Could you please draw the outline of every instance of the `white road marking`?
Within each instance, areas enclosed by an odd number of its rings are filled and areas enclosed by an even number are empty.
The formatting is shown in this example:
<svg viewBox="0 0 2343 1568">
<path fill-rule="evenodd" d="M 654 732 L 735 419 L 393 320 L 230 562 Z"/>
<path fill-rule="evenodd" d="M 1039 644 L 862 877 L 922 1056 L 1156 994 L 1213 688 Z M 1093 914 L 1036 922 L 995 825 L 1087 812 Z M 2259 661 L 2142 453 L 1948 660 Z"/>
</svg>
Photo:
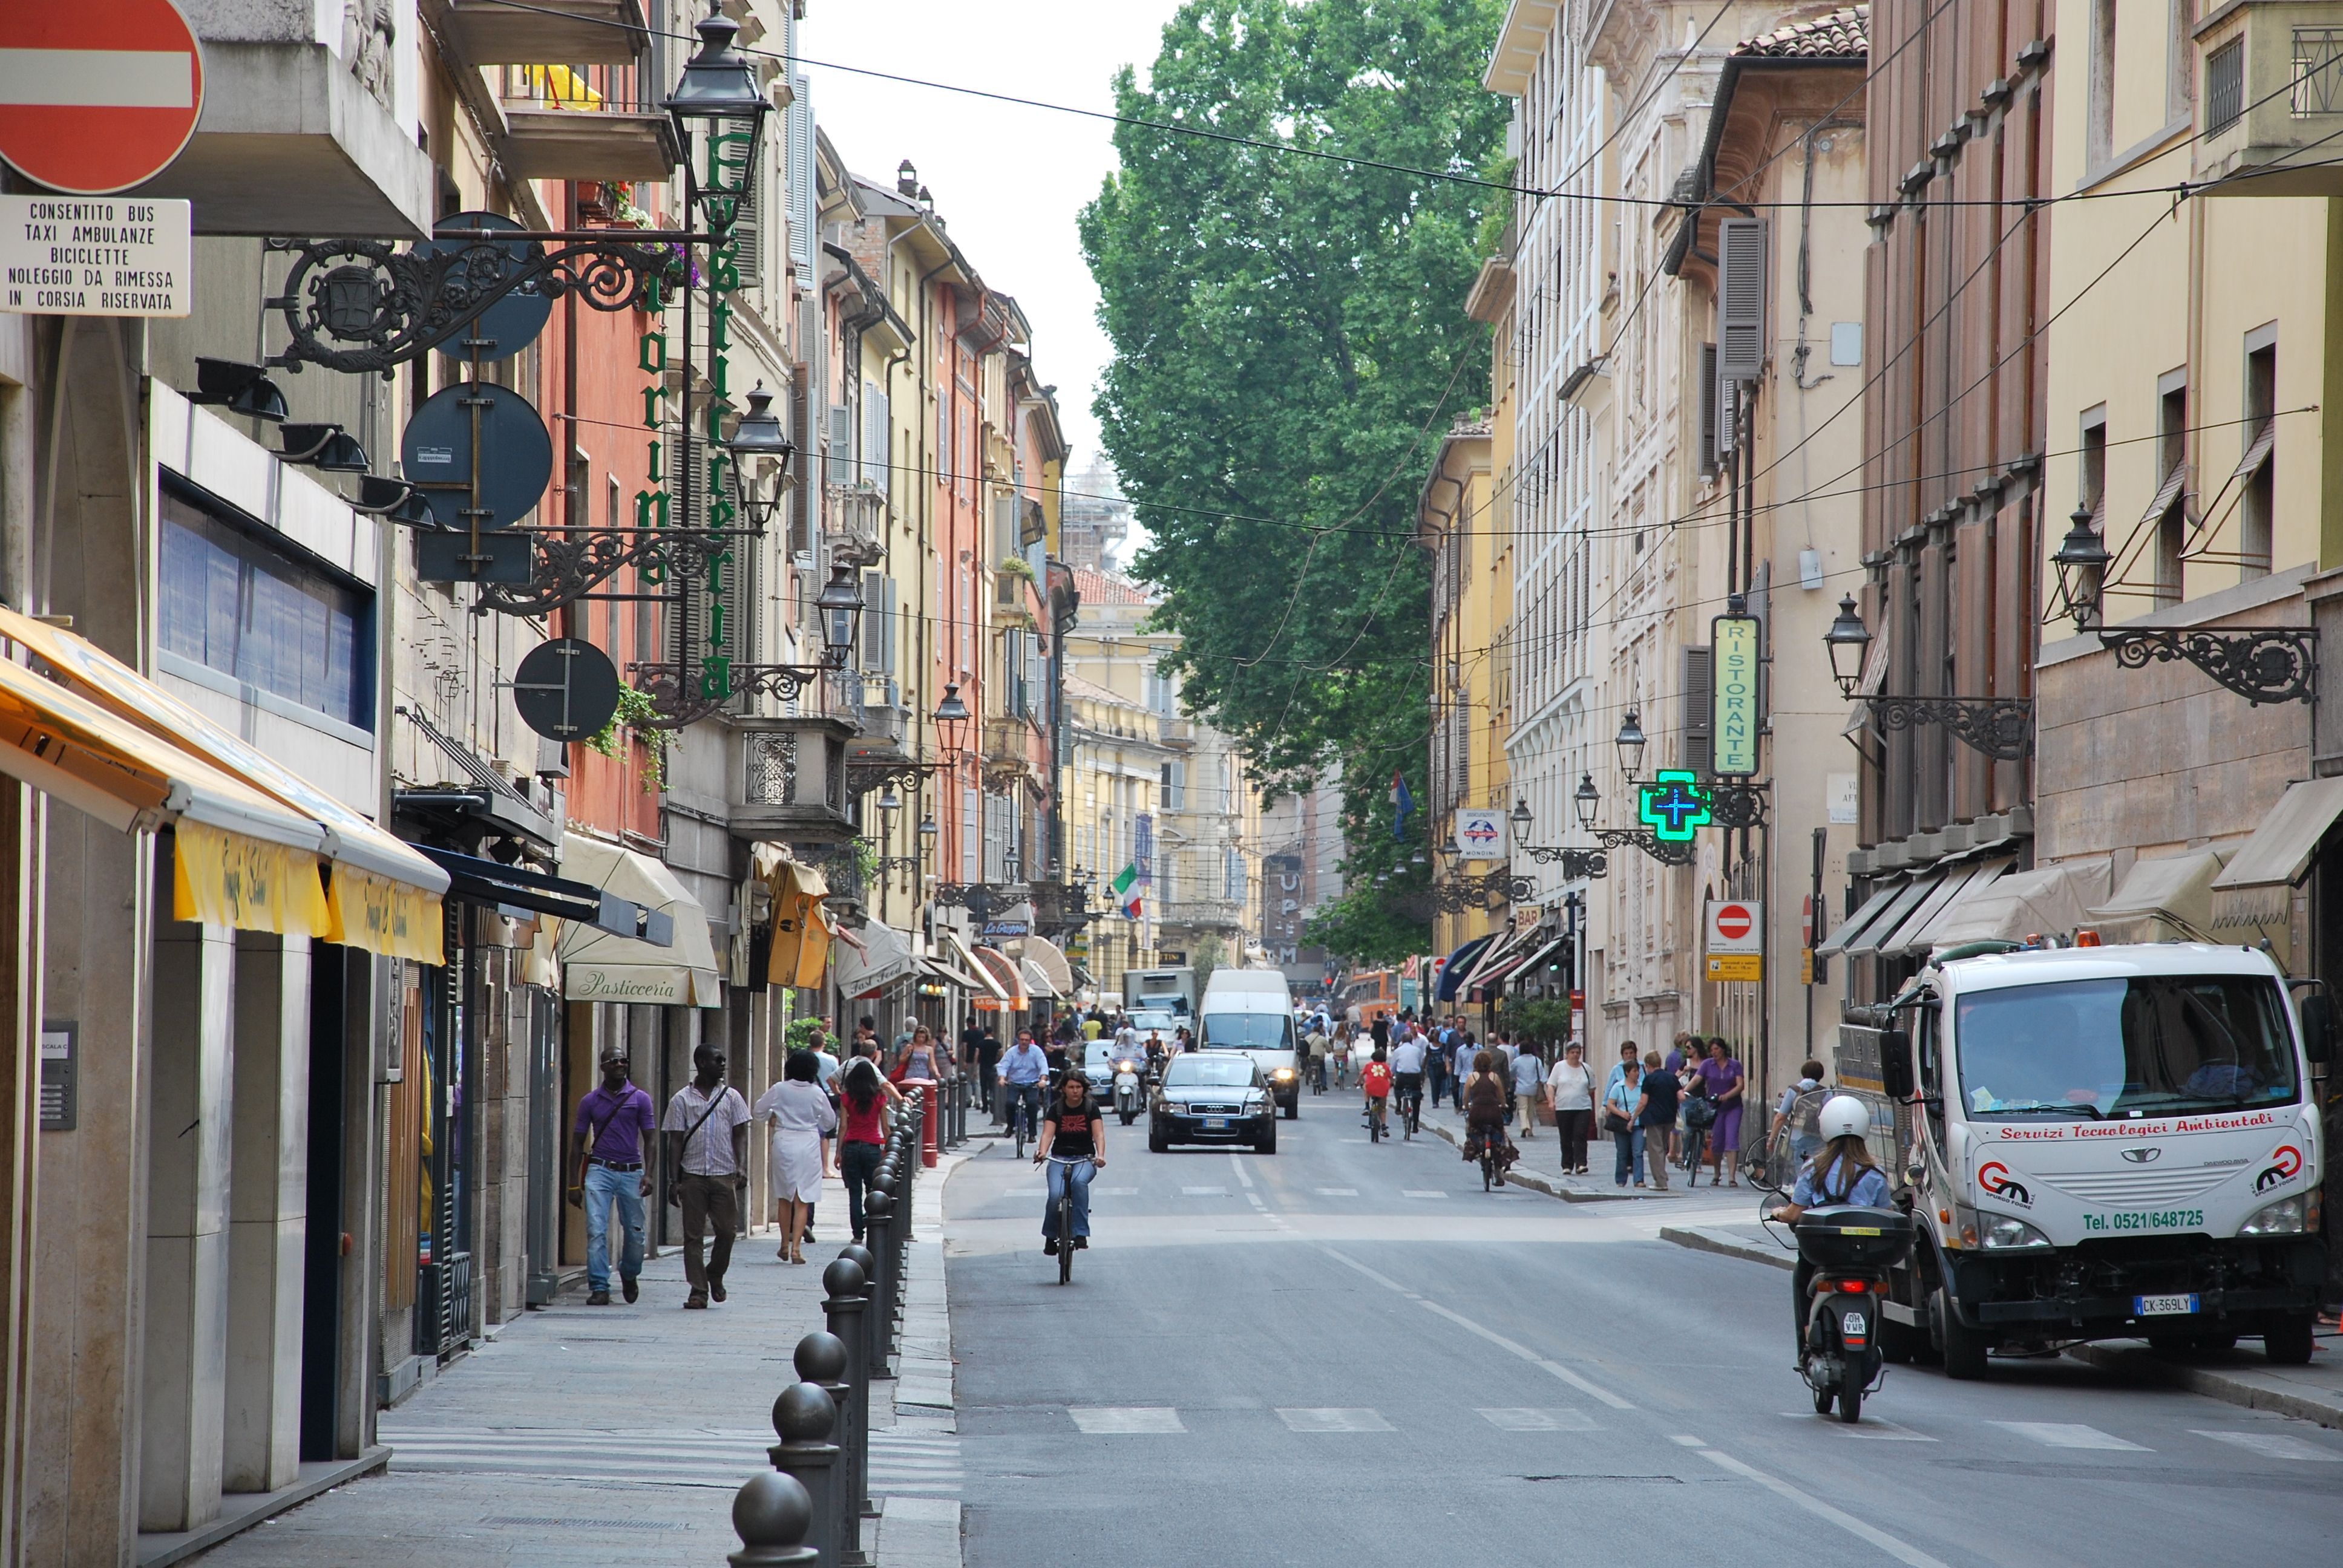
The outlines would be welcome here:
<svg viewBox="0 0 2343 1568">
<path fill-rule="evenodd" d="M 1949 1568 L 1942 1561 L 1779 1478 L 1759 1470 L 1733 1456 L 1710 1448 L 1700 1447 L 1700 1454 L 1728 1472 L 1755 1482 L 1794 1503 L 1879 1548 L 1911 1568 Z"/>
<path fill-rule="evenodd" d="M 1595 1422 L 1585 1412 L 1571 1408 L 1481 1408 L 1476 1412 L 1500 1430 L 1511 1432 L 1584 1432 L 1599 1430 Z"/>
<path fill-rule="evenodd" d="M 1186 1430 L 1176 1409 L 1172 1407 L 1070 1407 L 1067 1413 L 1082 1433 L 1093 1435 L 1185 1433 Z"/>
<path fill-rule="evenodd" d="M 1183 1196 L 1229 1196 L 1229 1188 L 1218 1186 L 1183 1186 L 1181 1191 Z"/>
<path fill-rule="evenodd" d="M 2236 1446 L 2271 1459 L 2308 1462 L 2343 1462 L 2343 1452 L 2318 1446 L 2295 1437 L 2274 1432 L 2191 1429 L 2193 1434 Z"/>
<path fill-rule="evenodd" d="M 1829 1421 L 1807 1412 L 1793 1411 L 1779 1412 L 1784 1418 L 1826 1425 L 1833 1431 L 1846 1437 L 1879 1441 L 1933 1442 L 1939 1440 L 1875 1416 L 1866 1416 L 1858 1425 L 1851 1426 Z"/>
<path fill-rule="evenodd" d="M 1402 1195 L 1406 1198 L 1418 1199 L 1443 1199 L 1450 1195 L 1446 1191 L 1433 1190 L 1402 1190 Z"/>
<path fill-rule="evenodd" d="M 1996 1421 L 1990 1423 L 2048 1447 L 2077 1450 L 2148 1452 L 2152 1450 L 2081 1423 L 2039 1422 Z"/>
<path fill-rule="evenodd" d="M 1354 1188 L 1322 1188 L 1313 1189 L 1318 1195 L 1331 1197 L 1359 1197 L 1359 1191 Z"/>
<path fill-rule="evenodd" d="M 1706 1446 L 1705 1440 L 1696 1436 L 1679 1434 L 1671 1434 L 1670 1441 L 1679 1445 L 1696 1450 L 1704 1450 Z"/>
<path fill-rule="evenodd" d="M 1289 1428 L 1297 1432 L 1317 1433 L 1338 1432 L 1390 1432 L 1395 1430 L 1376 1410 L 1363 1408 L 1280 1408 L 1275 1412 Z"/>
<path fill-rule="evenodd" d="M 1254 1187 L 1254 1183 L 1241 1156 L 1232 1150 L 1229 1156 L 1234 1171 L 1242 1186 L 1249 1191 Z"/>
<path fill-rule="evenodd" d="M 1560 1363 L 1555 1362 L 1439 1303 L 1419 1296 L 1397 1282 L 1330 1248 L 1321 1247 L 1327 1255 L 1476 1335 L 1541 1368 L 1562 1382 L 1620 1411 L 1635 1409 L 1634 1404 Z"/>
<path fill-rule="evenodd" d="M 1093 1193 L 1098 1196 L 1119 1197 L 1136 1197 L 1140 1190 L 1133 1187 L 1093 1187 Z"/>
</svg>

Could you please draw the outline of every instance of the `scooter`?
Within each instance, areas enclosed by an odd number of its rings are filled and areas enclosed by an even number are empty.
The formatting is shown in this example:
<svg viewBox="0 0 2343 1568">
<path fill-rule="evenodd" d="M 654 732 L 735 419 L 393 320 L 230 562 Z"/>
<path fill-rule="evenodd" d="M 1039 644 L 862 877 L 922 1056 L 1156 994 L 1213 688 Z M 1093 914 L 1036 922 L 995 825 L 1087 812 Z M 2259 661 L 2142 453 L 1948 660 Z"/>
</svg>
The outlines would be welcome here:
<svg viewBox="0 0 2343 1568">
<path fill-rule="evenodd" d="M 1807 1285 L 1805 1331 L 1799 1369 L 1811 1392 L 1816 1414 L 1828 1414 L 1835 1402 L 1841 1422 L 1857 1423 L 1865 1397 L 1875 1388 L 1885 1366 L 1880 1342 L 1890 1270 L 1902 1262 L 1914 1242 L 1912 1217 L 1900 1210 L 1828 1204 L 1805 1210 L 1793 1226 L 1801 1259 L 1815 1271 Z"/>
<path fill-rule="evenodd" d="M 1135 1058 L 1124 1057 L 1116 1060 L 1113 1091 L 1115 1110 L 1124 1126 L 1131 1126 L 1144 1107 L 1144 1095 L 1141 1084 L 1141 1063 Z"/>
</svg>

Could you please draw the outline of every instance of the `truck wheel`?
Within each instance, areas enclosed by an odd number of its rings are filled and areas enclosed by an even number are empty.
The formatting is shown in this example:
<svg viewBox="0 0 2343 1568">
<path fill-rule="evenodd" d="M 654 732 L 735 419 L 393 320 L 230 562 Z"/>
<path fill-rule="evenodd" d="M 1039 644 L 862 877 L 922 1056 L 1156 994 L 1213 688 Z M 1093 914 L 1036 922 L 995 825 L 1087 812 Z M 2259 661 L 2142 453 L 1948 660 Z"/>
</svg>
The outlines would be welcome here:
<svg viewBox="0 0 2343 1568">
<path fill-rule="evenodd" d="M 1884 1361 L 1891 1364 L 1901 1365 L 1910 1364 L 1924 1353 L 1925 1336 L 1922 1331 L 1887 1317 L 1882 1312 L 1877 1326 L 1878 1342 Z"/>
<path fill-rule="evenodd" d="M 1947 1293 L 1941 1286 L 1931 1302 L 1936 1336 L 1947 1378 L 1956 1381 L 1976 1381 L 1986 1376 L 1990 1345 L 1985 1334 L 1962 1325 L 1953 1309 Z"/>
<path fill-rule="evenodd" d="M 2272 1363 L 2284 1365 L 2304 1365 L 2310 1361 L 2313 1353 L 2315 1322 L 2313 1313 L 2288 1314 L 2274 1322 L 2263 1334 L 2266 1355 Z"/>
</svg>

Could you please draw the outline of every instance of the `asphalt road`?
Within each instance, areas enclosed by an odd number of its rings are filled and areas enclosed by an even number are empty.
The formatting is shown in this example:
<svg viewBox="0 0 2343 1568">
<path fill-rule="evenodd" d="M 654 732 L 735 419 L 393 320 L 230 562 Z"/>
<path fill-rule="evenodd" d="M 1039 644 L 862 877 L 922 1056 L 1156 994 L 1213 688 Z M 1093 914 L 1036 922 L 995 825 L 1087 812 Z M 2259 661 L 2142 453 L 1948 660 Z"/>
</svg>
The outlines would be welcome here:
<svg viewBox="0 0 2343 1568">
<path fill-rule="evenodd" d="M 998 1144 L 955 1171 L 946 1199 L 969 1568 L 1244 1568 L 1274 1563 L 1773 1564 L 2154 1565 L 2334 1562 L 2343 1533 L 2343 1433 L 2127 1380 L 2067 1360 L 1997 1362 L 1988 1382 L 1956 1385 L 1927 1369 L 1893 1368 L 1856 1428 L 1816 1417 L 1790 1363 L 1786 1274 L 1657 1241 L 1658 1224 L 1694 1219 L 1712 1201 L 1568 1206 L 1537 1194 L 1490 1194 L 1445 1142 L 1369 1146 L 1345 1096 L 1327 1095 L 1280 1127 L 1280 1152 L 1145 1151 L 1142 1125 L 1111 1138 L 1094 1202 L 1094 1239 L 1066 1289 L 1039 1246 L 1040 1177 Z M 1752 1218 L 1754 1196 L 1726 1191 L 1730 1219 Z"/>
</svg>

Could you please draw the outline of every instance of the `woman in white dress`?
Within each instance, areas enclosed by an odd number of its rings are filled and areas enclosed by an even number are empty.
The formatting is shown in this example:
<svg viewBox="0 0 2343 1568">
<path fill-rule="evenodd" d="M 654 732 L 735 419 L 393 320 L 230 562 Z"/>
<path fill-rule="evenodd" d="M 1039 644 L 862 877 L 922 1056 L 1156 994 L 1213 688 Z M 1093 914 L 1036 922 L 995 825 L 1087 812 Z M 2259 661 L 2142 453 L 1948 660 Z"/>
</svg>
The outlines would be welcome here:
<svg viewBox="0 0 2343 1568">
<path fill-rule="evenodd" d="M 774 1194 L 780 1210 L 784 1240 L 778 1255 L 792 1263 L 804 1264 L 800 1242 L 813 1205 L 820 1196 L 823 1170 L 821 1135 L 837 1128 L 837 1111 L 819 1084 L 819 1069 L 810 1051 L 793 1050 L 786 1062 L 784 1078 L 766 1091 L 752 1109 L 755 1116 L 773 1121 L 769 1160 Z"/>
</svg>

